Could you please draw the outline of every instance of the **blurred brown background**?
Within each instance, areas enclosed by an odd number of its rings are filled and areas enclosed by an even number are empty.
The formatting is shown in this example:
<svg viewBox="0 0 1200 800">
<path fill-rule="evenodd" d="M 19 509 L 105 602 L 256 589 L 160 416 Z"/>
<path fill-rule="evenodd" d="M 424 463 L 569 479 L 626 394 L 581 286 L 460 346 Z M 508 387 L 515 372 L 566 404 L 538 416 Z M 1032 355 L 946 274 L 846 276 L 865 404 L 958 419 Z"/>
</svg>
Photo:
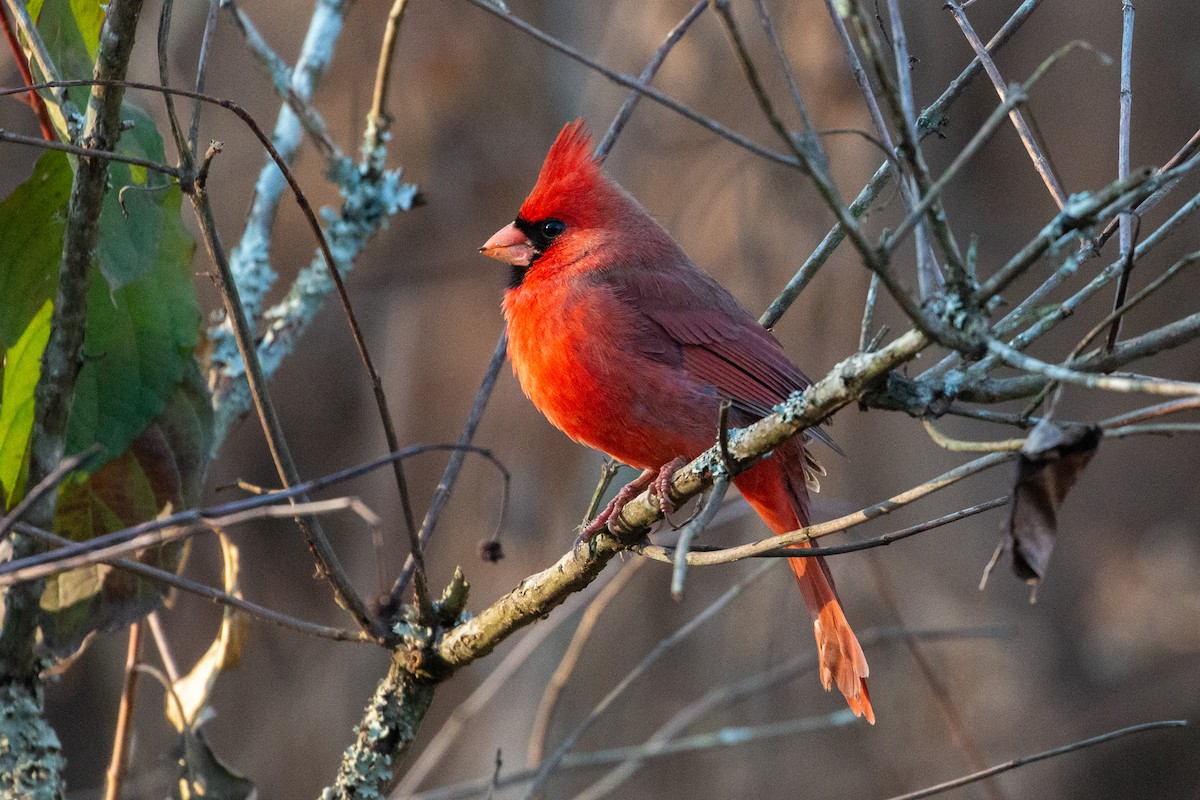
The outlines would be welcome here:
<svg viewBox="0 0 1200 800">
<path fill-rule="evenodd" d="M 987 764 L 1132 724 L 1200 714 L 1200 541 L 1195 440 L 1124 439 L 1104 444 L 1064 509 L 1060 542 L 1036 605 L 1004 564 L 980 593 L 979 574 L 997 541 L 1001 510 L 879 550 L 832 561 L 849 617 L 860 632 L 895 625 L 868 562 L 875 561 L 911 629 L 1001 627 L 999 636 L 928 643 L 921 648 Z M 512 218 L 559 126 L 580 115 L 602 133 L 626 92 L 466 2 L 412 1 L 401 34 L 390 106 L 396 118 L 391 162 L 422 187 L 426 205 L 397 217 L 357 263 L 348 283 L 384 379 L 403 443 L 455 440 L 500 330 L 504 270 L 474 252 L 489 234 Z M 753 157 L 652 102 L 643 101 L 605 168 L 643 202 L 694 258 L 756 313 L 766 306 L 827 230 L 832 219 L 802 175 Z M 659 759 L 614 794 L 619 797 L 887 797 L 970 771 L 920 670 L 904 645 L 893 640 L 867 648 L 879 722 Z M 260 797 L 312 797 L 330 780 L 387 659 L 375 648 L 329 642 L 254 623 L 240 668 L 222 678 L 208 735 L 218 754 L 260 785 Z M 471 458 L 428 557 L 434 586 L 464 566 L 477 610 L 563 553 L 595 484 L 601 459 L 553 430 L 526 401 L 506 367 L 477 439 L 513 471 L 512 497 L 504 519 L 505 561 L 484 565 L 475 552 L 496 524 L 502 488 L 494 468 Z M 781 564 L 634 685 L 581 741 L 578 750 L 639 743 L 679 708 L 712 688 L 814 648 L 801 599 Z M 385 441 L 342 316 L 330 305 L 272 385 L 303 474 L 315 476 L 379 455 Z M 684 601 L 670 600 L 667 568 L 651 563 L 612 605 L 587 649 L 550 732 L 552 746 L 654 645 L 754 567 L 744 564 L 691 571 Z M 1200 12 L 1187 0 L 1138 4 L 1134 69 L 1133 163 L 1150 166 L 1167 160 L 1200 124 Z M 1132 737 L 1006 774 L 997 781 L 1008 798 L 1200 797 L 1200 736 L 1194 728 Z M 1030 107 L 1067 191 L 1093 189 L 1115 177 L 1119 70 L 1082 49 L 1064 59 L 1034 91 Z M 830 472 L 814 509 L 824 519 L 884 498 L 967 460 L 935 448 L 914 419 L 850 408 L 837 416 L 832 432 L 848 456 L 823 455 Z M 976 233 L 982 272 L 996 268 L 1056 211 L 1011 128 L 1006 126 L 948 193 L 947 207 L 961 241 Z M 47 693 L 77 797 L 95 796 L 111 744 L 125 637 L 109 635 Z M 620 71 L 635 75 L 691 2 L 513 2 L 512 11 Z M 499 748 L 507 771 L 521 768 L 537 700 L 575 624 L 557 630 L 468 728 L 424 787 L 490 775 Z M 706 13 L 670 56 L 655 85 L 772 148 L 779 146 L 759 114 L 716 17 Z M 804 370 L 817 376 L 854 350 L 868 274 L 842 247 L 779 325 L 776 333 Z M 870 127 L 822 2 L 770 2 L 816 125 L 822 129 Z M 345 625 L 292 525 L 281 522 L 238 530 L 249 597 L 312 620 Z M 338 55 L 315 101 L 344 150 L 356 149 L 388 2 L 361 0 L 350 9 Z M 1047 0 L 996 60 L 1009 82 L 1023 80 L 1062 43 L 1079 38 L 1116 57 L 1120 51 L 1121 3 Z M 969 60 L 970 50 L 952 19 L 936 2 L 904 1 L 918 102 L 928 104 Z M 227 247 L 237 242 L 262 153 L 233 117 L 206 109 L 202 135 L 226 142 L 210 179 Z M 219 18 L 208 91 L 237 100 L 270 127 L 279 103 L 227 17 Z M 828 713 L 842 706 L 809 674 L 702 719 L 692 732 Z M 132 796 L 162 797 L 171 764 L 159 690 L 147 681 L 139 698 Z M 237 428 L 212 471 L 211 484 L 276 483 L 256 421 Z M 1008 471 L 978 477 L 857 532 L 878 534 L 1005 493 Z M 945 166 L 998 103 L 991 85 L 979 79 L 952 110 L 944 138 L 926 141 L 933 167 Z M 307 25 L 307 4 L 247 0 L 243 6 L 284 58 L 293 61 Z M 198 657 L 216 629 L 217 609 L 183 596 L 166 618 L 181 662 Z M 385 571 L 393 575 L 403 554 L 395 485 L 383 471 L 347 486 L 387 520 Z M 881 158 L 860 136 L 826 138 L 834 176 L 846 197 L 855 195 Z M 285 201 L 272 253 L 282 284 L 312 257 L 313 243 L 292 203 Z M 364 593 L 376 591 L 375 564 L 366 527 L 347 516 L 327 524 Z M 207 3 L 177 4 L 171 65 L 178 84 L 191 82 Z M 421 736 L 422 744 L 513 647 L 512 641 L 441 688 Z M 1127 321 L 1127 335 L 1195 310 L 1200 278 L 1186 275 Z M 1096 419 L 1144 401 L 1067 391 L 1061 416 Z M 792 111 L 749 2 L 733 3 L 783 109 Z M 1134 288 L 1200 243 L 1192 224 L 1142 263 Z M 297 172 L 314 203 L 337 204 L 318 154 L 306 148 Z M 1179 379 L 1200 379 L 1200 350 L 1194 345 L 1155 359 L 1145 368 Z M 419 513 L 435 487 L 445 456 L 428 454 L 407 465 Z M 969 6 L 971 20 L 986 39 L 1016 7 L 1016 0 L 986 0 Z M 0 150 L 0 190 L 24 180 L 37 153 L 8 146 Z M 1034 351 L 1059 358 L 1098 317 L 1092 308 Z M 708 541 L 744 542 L 767 532 L 751 514 L 734 514 Z M 134 77 L 152 81 L 155 4 L 145 12 Z M 969 439 L 1006 438 L 1008 429 L 948 420 L 943 429 Z M 599 775 L 583 770 L 554 779 L 547 797 L 569 797 Z M 35 132 L 27 107 L 0 103 L 0 126 Z M 197 545 L 192 572 L 217 583 L 215 546 Z M 901 203 L 891 192 L 869 229 L 896 224 Z M 1142 227 L 1162 219 L 1197 188 L 1192 177 Z M 197 277 L 206 304 L 217 305 L 205 278 Z M 6 58 L 0 84 L 19 82 Z M 985 797 L 978 785 L 946 796 Z"/>
</svg>

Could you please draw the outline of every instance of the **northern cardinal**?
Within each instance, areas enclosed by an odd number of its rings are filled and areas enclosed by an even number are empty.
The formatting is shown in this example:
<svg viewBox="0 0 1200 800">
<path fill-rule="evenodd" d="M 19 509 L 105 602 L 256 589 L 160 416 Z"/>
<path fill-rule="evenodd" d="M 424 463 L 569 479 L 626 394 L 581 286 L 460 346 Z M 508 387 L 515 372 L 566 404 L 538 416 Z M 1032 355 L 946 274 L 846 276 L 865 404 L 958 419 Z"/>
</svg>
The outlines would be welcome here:
<svg viewBox="0 0 1200 800">
<path fill-rule="evenodd" d="M 512 266 L 511 279 L 502 304 L 508 330 L 508 353 L 523 391 L 551 422 L 573 439 L 643 471 L 585 531 L 585 537 L 599 529 L 633 495 L 650 485 L 669 512 L 666 487 L 674 469 L 714 444 L 722 401 L 731 401 L 730 423 L 742 427 L 770 413 L 772 407 L 811 383 L 784 354 L 778 342 L 713 278 L 696 266 L 636 200 L 602 173 L 582 120 L 564 126 L 549 151 L 535 185 L 514 221 L 492 236 L 479 251 Z M 844 614 L 826 563 L 820 557 L 788 559 L 813 619 L 823 687 L 837 685 L 855 714 L 875 722 L 865 680 L 866 658 Z M 808 524 L 808 472 L 814 465 L 797 436 L 733 480 L 743 496 L 776 534 L 793 531 Z"/>
</svg>

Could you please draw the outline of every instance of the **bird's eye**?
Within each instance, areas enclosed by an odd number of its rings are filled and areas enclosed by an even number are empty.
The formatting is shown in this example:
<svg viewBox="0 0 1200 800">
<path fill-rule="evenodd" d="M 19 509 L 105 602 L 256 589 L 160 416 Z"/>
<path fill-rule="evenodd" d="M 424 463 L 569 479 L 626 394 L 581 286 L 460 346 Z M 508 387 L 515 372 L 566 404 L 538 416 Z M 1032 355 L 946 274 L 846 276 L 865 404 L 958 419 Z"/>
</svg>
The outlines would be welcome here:
<svg viewBox="0 0 1200 800">
<path fill-rule="evenodd" d="M 547 240 L 551 240 L 562 234 L 566 229 L 566 225 L 562 221 L 555 219 L 547 219 L 538 224 L 539 233 Z"/>
</svg>

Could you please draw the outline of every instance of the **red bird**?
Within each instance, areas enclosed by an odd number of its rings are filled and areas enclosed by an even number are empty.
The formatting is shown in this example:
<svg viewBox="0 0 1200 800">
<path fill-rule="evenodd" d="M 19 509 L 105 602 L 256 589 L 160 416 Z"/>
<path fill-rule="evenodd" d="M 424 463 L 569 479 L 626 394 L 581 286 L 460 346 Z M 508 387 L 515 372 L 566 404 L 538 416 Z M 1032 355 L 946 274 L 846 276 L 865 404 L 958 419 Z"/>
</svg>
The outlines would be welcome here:
<svg viewBox="0 0 1200 800">
<path fill-rule="evenodd" d="M 731 401 L 730 423 L 742 427 L 769 414 L 772 407 L 811 383 L 784 354 L 778 342 L 720 284 L 694 264 L 639 203 L 601 172 L 582 120 L 564 127 L 549 151 L 537 181 L 514 221 L 491 237 L 480 252 L 511 265 L 513 274 L 502 304 L 509 334 L 508 352 L 520 385 L 536 406 L 556 427 L 577 441 L 644 471 L 583 534 L 593 534 L 633 495 L 649 484 L 662 501 L 672 472 L 683 459 L 692 459 L 714 444 L 721 402 Z M 836 683 L 854 713 L 875 722 L 865 680 L 866 658 L 843 612 L 828 567 L 822 558 L 788 560 L 814 621 L 822 684 L 829 690 Z M 733 480 L 740 492 L 775 533 L 790 532 L 808 524 L 807 454 L 798 436 Z"/>
</svg>

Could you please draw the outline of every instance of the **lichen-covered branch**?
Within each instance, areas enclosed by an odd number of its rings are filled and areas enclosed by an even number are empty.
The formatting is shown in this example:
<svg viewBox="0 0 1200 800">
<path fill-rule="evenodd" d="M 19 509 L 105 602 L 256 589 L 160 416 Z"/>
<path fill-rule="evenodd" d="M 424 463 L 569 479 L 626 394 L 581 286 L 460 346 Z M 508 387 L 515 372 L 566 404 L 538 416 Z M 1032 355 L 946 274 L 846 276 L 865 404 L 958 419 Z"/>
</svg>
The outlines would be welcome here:
<svg viewBox="0 0 1200 800">
<path fill-rule="evenodd" d="M 436 683 L 417 678 L 405 663 L 406 652 L 395 653 L 387 674 L 377 687 L 356 730 L 355 742 L 347 749 L 333 785 L 325 789 L 320 796 L 321 800 L 374 800 L 383 796 L 393 777 L 396 766 L 406 754 L 433 699 Z"/>
</svg>

